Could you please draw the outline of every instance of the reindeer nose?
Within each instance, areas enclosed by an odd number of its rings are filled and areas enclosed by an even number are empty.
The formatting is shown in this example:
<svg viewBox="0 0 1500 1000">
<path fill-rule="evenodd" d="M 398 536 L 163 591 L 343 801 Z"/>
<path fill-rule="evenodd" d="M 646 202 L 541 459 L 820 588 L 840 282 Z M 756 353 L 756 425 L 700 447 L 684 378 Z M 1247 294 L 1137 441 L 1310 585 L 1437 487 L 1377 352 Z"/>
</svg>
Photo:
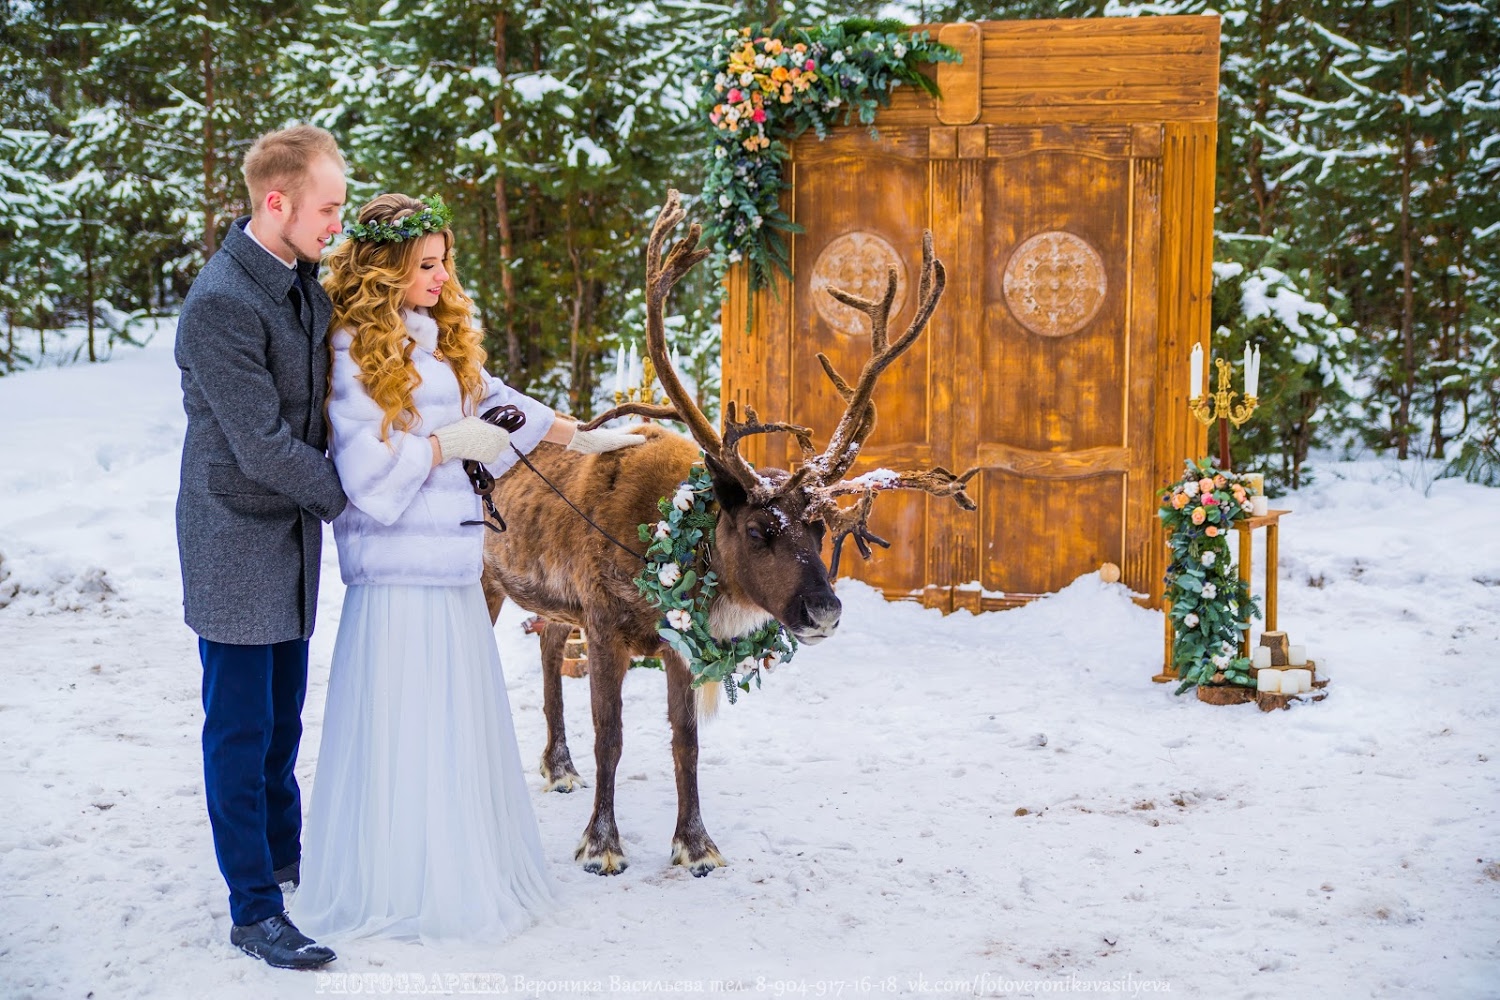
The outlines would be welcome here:
<svg viewBox="0 0 1500 1000">
<path fill-rule="evenodd" d="M 805 598 L 803 602 L 803 616 L 807 625 L 805 629 L 797 634 L 798 641 L 810 644 L 816 644 L 831 635 L 837 628 L 841 617 L 842 605 L 836 596 L 830 594 L 826 596 Z"/>
</svg>

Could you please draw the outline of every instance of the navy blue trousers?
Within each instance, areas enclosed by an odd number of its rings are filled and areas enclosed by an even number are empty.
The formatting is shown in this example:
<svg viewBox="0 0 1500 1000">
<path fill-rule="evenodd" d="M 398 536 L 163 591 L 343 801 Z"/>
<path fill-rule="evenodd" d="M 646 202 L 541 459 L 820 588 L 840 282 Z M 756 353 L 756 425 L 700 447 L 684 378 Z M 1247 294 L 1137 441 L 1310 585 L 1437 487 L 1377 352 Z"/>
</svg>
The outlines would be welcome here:
<svg viewBox="0 0 1500 1000">
<path fill-rule="evenodd" d="M 205 717 L 202 739 L 207 800 L 218 864 L 229 889 L 230 911 L 234 924 L 250 924 L 283 911 L 282 895 L 272 873 L 300 858 L 301 802 L 294 771 L 302 730 L 300 717 L 306 691 L 308 643 L 302 639 L 268 645 L 235 645 L 200 639 Z"/>
</svg>

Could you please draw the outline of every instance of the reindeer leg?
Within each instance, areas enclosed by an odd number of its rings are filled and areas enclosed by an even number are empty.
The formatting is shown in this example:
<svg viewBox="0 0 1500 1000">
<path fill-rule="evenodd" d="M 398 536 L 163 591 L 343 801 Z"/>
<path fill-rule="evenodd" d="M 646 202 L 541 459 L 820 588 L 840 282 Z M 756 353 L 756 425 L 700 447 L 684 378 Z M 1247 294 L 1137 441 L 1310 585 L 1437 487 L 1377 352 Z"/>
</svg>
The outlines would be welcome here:
<svg viewBox="0 0 1500 1000">
<path fill-rule="evenodd" d="M 540 772 L 545 781 L 543 792 L 557 791 L 565 794 L 585 785 L 572 762 L 566 739 L 563 703 L 561 666 L 564 658 L 565 645 L 573 627 L 565 624 L 548 623 L 541 635 L 544 710 L 548 733 L 547 744 L 541 759 Z"/>
<path fill-rule="evenodd" d="M 604 875 L 618 874 L 626 869 L 627 863 L 620 841 L 614 813 L 614 798 L 617 766 L 621 755 L 623 739 L 622 710 L 622 686 L 630 657 L 611 630 L 585 626 L 590 638 L 589 681 L 595 732 L 596 792 L 593 814 L 574 856 L 587 872 Z"/>
<path fill-rule="evenodd" d="M 672 730 L 672 748 L 678 798 L 678 819 L 672 843 L 672 864 L 686 866 L 696 878 L 706 875 L 713 869 L 727 864 L 703 826 L 700 811 L 697 778 L 698 747 L 696 693 L 691 684 L 690 670 L 680 653 L 663 647 L 663 656 L 667 677 L 668 714 Z"/>
</svg>

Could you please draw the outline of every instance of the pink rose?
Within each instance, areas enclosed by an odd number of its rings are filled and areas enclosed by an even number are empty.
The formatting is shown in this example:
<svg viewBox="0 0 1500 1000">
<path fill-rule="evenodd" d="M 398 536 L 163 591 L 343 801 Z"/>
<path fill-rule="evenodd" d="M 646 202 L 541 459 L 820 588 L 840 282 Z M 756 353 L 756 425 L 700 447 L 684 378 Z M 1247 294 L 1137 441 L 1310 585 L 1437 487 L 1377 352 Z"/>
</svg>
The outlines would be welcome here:
<svg viewBox="0 0 1500 1000">
<path fill-rule="evenodd" d="M 809 58 L 805 63 L 803 67 L 805 71 L 815 71 L 815 61 Z"/>
<path fill-rule="evenodd" d="M 743 95 L 739 89 L 735 88 L 730 90 L 727 96 L 727 100 L 731 103 L 737 103 L 741 101 L 743 97 Z"/>
<path fill-rule="evenodd" d="M 766 114 L 763 108 L 757 107 L 752 114 L 752 120 L 758 123 L 763 123 L 766 119 Z"/>
<path fill-rule="evenodd" d="M 1202 499 L 1202 503 L 1206 506 L 1211 506 L 1218 505 L 1220 502 L 1211 495 L 1205 495 Z"/>
</svg>

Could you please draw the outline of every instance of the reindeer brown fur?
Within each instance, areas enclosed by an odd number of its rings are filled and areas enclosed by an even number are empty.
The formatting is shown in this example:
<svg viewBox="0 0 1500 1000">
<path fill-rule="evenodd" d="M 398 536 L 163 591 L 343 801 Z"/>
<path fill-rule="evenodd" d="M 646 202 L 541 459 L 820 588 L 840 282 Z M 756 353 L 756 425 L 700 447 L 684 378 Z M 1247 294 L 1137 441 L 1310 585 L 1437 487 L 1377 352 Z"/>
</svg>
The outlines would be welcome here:
<svg viewBox="0 0 1500 1000">
<path fill-rule="evenodd" d="M 627 867 L 614 816 L 615 774 L 622 750 L 621 689 L 631 656 L 660 656 L 664 663 L 679 809 L 671 859 L 700 876 L 725 863 L 701 821 L 697 783 L 697 711 L 689 664 L 656 634 L 660 616 L 632 583 L 644 562 L 590 527 L 557 493 L 565 495 L 603 530 L 639 553 L 637 525 L 658 520 L 657 500 L 672 493 L 700 461 L 711 475 L 719 510 L 710 564 L 721 584 L 709 613 L 711 631 L 721 639 L 742 635 L 774 617 L 802 642 L 815 643 L 833 633 L 842 612 L 820 554 L 828 526 L 841 538 L 852 535 L 867 556 L 867 540 L 885 544 L 864 527 L 875 491 L 891 488 L 921 489 L 973 507 L 962 487 L 971 473 L 958 478 L 942 469 L 841 483 L 876 418 L 870 398 L 876 377 L 920 335 L 941 293 L 943 274 L 927 240 L 917 320 L 895 344 L 886 343 L 885 328 L 893 294 L 876 303 L 838 292 L 836 296 L 871 315 L 873 356 L 856 386 L 849 386 L 824 359 L 825 369 L 850 406 L 824 455 L 814 456 L 809 429 L 762 421 L 750 410 L 742 422 L 731 404 L 722 437 L 696 406 L 668 361 L 663 318 L 664 302 L 674 283 L 708 253 L 698 248 L 699 226 L 664 254 L 667 237 L 684 216 L 674 190 L 653 229 L 647 256 L 647 344 L 670 408 L 622 407 L 594 423 L 622 413 L 676 418 L 688 425 L 692 440 L 654 425 L 633 428 L 648 439 L 637 447 L 590 456 L 543 444 L 529 457 L 558 493 L 527 469 L 516 469 L 498 482 L 494 496 L 510 527 L 486 541 L 484 586 L 493 618 L 506 597 L 550 621 L 542 639 L 547 744 L 540 767 L 548 790 L 569 791 L 581 783 L 567 748 L 562 709 L 561 661 L 565 639 L 574 625 L 589 635 L 589 679 L 595 735 L 596 783 L 594 810 L 575 855 L 591 873 L 614 874 Z M 793 472 L 754 469 L 738 455 L 737 442 L 750 434 L 780 432 L 796 436 L 806 461 Z M 854 506 L 840 509 L 836 500 L 856 496 Z"/>
</svg>

